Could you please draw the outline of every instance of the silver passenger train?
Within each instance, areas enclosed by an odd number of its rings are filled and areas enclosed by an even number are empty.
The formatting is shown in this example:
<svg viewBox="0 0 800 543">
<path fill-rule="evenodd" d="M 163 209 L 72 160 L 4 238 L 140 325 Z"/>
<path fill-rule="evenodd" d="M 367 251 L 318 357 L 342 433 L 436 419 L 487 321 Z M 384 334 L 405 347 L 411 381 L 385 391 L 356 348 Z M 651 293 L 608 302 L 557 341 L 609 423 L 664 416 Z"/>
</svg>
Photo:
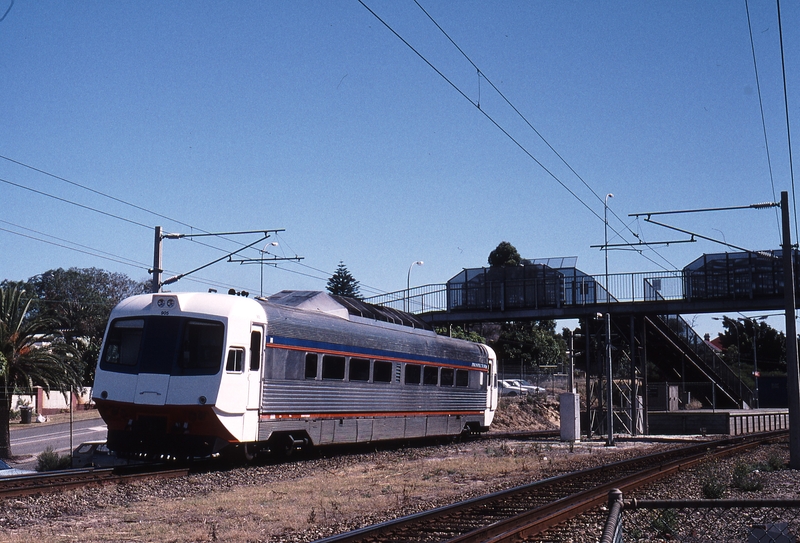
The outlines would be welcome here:
<svg viewBox="0 0 800 543">
<path fill-rule="evenodd" d="M 498 396 L 495 353 L 487 346 L 437 335 L 413 315 L 317 291 L 284 291 L 265 299 L 209 293 L 160 293 L 135 296 L 122 301 L 111 313 L 96 373 L 92 396 L 108 428 L 108 447 L 119 454 L 200 457 L 233 452 L 247 459 L 264 450 L 290 452 L 308 446 L 455 435 L 488 430 L 493 418 Z"/>
</svg>

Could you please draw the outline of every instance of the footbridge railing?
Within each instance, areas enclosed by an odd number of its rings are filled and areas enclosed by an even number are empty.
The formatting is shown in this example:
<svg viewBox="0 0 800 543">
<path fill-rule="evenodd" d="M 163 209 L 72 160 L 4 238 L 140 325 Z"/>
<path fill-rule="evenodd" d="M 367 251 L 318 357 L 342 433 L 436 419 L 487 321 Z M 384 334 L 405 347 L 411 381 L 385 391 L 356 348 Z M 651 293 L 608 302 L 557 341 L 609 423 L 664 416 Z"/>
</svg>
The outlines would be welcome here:
<svg viewBox="0 0 800 543">
<path fill-rule="evenodd" d="M 553 277 L 479 283 L 444 283 L 424 285 L 365 298 L 366 302 L 416 314 L 437 311 L 482 310 L 497 310 L 504 307 L 513 308 L 535 307 L 540 308 L 578 306 L 609 302 L 631 302 L 684 299 L 684 277 L 681 271 L 641 272 L 608 275 L 608 289 L 605 276 L 595 277 L 586 275 L 575 277 L 564 275 L 554 282 Z"/>
</svg>

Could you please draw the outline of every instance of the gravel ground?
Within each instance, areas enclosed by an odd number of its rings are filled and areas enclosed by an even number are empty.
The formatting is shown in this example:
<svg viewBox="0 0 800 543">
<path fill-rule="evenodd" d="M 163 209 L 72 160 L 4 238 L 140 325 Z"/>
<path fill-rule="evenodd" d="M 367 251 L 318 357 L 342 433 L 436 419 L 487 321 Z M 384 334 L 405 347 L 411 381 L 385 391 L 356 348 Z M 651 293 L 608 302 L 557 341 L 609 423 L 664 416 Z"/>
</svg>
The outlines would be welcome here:
<svg viewBox="0 0 800 543">
<path fill-rule="evenodd" d="M 303 542 L 559 474 L 611 462 L 676 446 L 662 443 L 617 441 L 617 447 L 605 447 L 603 441 L 567 444 L 556 441 L 516 442 L 492 440 L 434 446 L 376 450 L 319 455 L 286 462 L 197 474 L 173 480 L 143 482 L 70 491 L 59 494 L 0 500 L 0 542 L 51 541 L 55 542 L 146 541 L 193 542 L 202 541 Z M 702 485 L 712 475 L 725 486 L 728 498 L 742 493 L 730 486 L 731 476 L 738 460 L 724 460 L 707 467 L 679 474 L 675 479 L 628 498 L 702 498 Z M 745 494 L 753 498 L 797 496 L 800 475 L 794 470 L 758 472 L 764 490 Z M 606 513 L 600 511 L 563 531 L 554 541 L 598 541 Z M 747 462 L 775 463 L 788 461 L 788 445 L 778 444 L 750 456 Z"/>
<path fill-rule="evenodd" d="M 711 498 L 729 500 L 778 500 L 799 499 L 800 471 L 787 469 L 789 458 L 788 442 L 758 448 L 744 455 L 718 460 L 686 470 L 647 487 L 623 496 L 623 500 L 706 500 Z M 787 521 L 794 535 L 800 534 L 800 510 L 733 508 L 726 507 L 707 510 L 677 507 L 654 510 L 623 511 L 622 524 L 626 542 L 690 541 L 695 542 L 733 542 L 758 541 L 748 539 L 750 529 L 754 526 Z M 604 506 L 561 528 L 552 536 L 539 541 L 595 542 L 600 541 L 609 510 Z M 718 493 L 711 497 L 704 492 L 704 487 L 714 490 Z M 764 538 L 762 543 L 775 543 L 776 540 Z M 746 483 L 747 490 L 740 487 L 740 482 Z M 742 474 L 741 480 L 736 474 Z"/>
</svg>

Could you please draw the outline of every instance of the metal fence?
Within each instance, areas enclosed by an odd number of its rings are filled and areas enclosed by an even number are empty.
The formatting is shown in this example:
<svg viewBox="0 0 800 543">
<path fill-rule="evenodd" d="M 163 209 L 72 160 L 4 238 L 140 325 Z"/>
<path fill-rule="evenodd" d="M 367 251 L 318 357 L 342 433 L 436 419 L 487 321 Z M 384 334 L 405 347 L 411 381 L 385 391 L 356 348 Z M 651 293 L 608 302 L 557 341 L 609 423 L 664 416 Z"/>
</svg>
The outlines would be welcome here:
<svg viewBox="0 0 800 543">
<path fill-rule="evenodd" d="M 613 490 L 609 496 L 609 512 L 600 543 L 643 542 L 699 542 L 795 543 L 800 532 L 800 499 L 730 500 L 623 500 L 620 490 Z"/>
</svg>

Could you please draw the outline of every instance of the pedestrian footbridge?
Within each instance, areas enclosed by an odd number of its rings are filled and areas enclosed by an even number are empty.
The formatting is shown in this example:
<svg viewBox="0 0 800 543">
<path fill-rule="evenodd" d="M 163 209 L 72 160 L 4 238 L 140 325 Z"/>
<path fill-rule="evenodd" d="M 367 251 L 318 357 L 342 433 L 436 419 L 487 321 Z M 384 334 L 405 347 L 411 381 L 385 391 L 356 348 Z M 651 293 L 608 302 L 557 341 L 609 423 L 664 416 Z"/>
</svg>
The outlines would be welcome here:
<svg viewBox="0 0 800 543">
<path fill-rule="evenodd" d="M 658 380 L 681 383 L 683 397 L 692 396 L 706 406 L 716 408 L 749 408 L 758 404 L 756 392 L 728 367 L 719 355 L 680 315 L 687 314 L 782 310 L 785 306 L 782 250 L 754 252 L 705 254 L 681 270 L 590 275 L 576 268 L 577 257 L 525 260 L 521 266 L 464 269 L 444 284 L 425 285 L 370 298 L 365 301 L 413 313 L 433 326 L 462 325 L 477 323 L 557 319 L 580 319 L 584 345 L 575 345 L 575 349 L 584 352 L 587 372 L 587 395 L 594 388 L 602 388 L 605 377 L 605 344 L 610 341 L 613 348 L 613 382 L 621 378 L 629 380 L 627 399 L 621 398 L 619 403 L 631 406 L 628 420 L 637 421 L 636 407 L 641 400 L 646 422 L 648 395 L 637 390 L 642 385 L 647 392 L 650 373 L 657 373 Z M 798 254 L 794 251 L 794 277 L 798 278 Z M 610 337 L 606 337 L 605 317 L 612 323 Z M 601 410 L 604 396 L 598 393 L 595 399 Z"/>
</svg>

